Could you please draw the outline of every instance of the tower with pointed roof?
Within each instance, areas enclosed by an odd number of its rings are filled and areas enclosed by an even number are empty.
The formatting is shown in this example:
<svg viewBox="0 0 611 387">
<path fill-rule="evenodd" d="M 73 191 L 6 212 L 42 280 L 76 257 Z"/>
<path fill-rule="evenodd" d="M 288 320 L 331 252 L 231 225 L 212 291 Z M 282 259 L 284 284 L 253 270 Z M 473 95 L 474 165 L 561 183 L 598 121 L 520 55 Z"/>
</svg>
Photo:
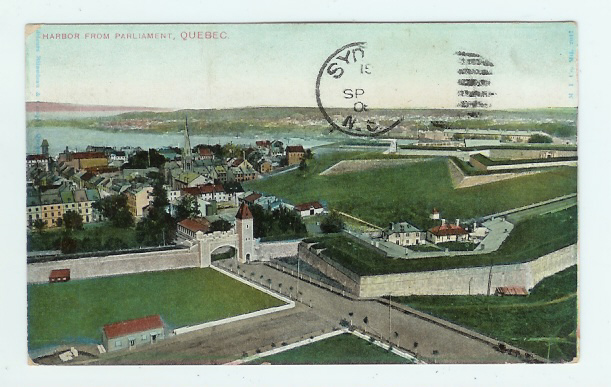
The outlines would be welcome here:
<svg viewBox="0 0 611 387">
<path fill-rule="evenodd" d="M 193 168 L 193 161 L 192 152 L 191 148 L 189 135 L 188 118 L 189 117 L 185 116 L 184 142 L 184 145 L 182 157 L 183 169 L 190 172 Z"/>
<path fill-rule="evenodd" d="M 46 156 L 50 155 L 49 154 L 49 144 L 47 140 L 48 139 L 43 139 L 42 143 L 41 144 L 41 153 Z"/>
<path fill-rule="evenodd" d="M 242 202 L 236 215 L 236 230 L 238 238 L 237 243 L 238 245 L 237 254 L 239 262 L 245 263 L 253 260 L 254 247 L 253 228 L 253 216 L 246 203 Z"/>
</svg>

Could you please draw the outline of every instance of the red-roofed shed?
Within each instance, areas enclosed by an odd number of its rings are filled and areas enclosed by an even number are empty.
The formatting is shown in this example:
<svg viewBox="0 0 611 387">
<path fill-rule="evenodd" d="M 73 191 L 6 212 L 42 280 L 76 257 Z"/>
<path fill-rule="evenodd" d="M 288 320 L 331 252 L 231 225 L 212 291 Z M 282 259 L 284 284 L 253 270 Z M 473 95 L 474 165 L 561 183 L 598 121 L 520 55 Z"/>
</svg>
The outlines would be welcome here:
<svg viewBox="0 0 611 387">
<path fill-rule="evenodd" d="M 52 270 L 49 276 L 49 281 L 50 283 L 59 282 L 66 282 L 70 280 L 70 269 L 55 269 L 53 270 Z"/>
<path fill-rule="evenodd" d="M 156 341 L 164 338 L 164 326 L 159 314 L 146 317 L 118 322 L 111 324 L 104 325 L 103 330 L 103 337 L 104 345 L 108 352 L 123 349 L 130 348 L 144 344 L 156 343 Z"/>
</svg>

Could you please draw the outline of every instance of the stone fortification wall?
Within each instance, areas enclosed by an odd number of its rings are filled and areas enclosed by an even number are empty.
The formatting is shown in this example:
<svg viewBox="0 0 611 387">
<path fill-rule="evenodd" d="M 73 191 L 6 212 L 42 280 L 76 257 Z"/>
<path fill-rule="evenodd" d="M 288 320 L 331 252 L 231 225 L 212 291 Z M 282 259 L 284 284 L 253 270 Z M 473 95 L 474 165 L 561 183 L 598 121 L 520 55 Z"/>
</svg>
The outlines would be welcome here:
<svg viewBox="0 0 611 387">
<path fill-rule="evenodd" d="M 400 296 L 413 295 L 483 295 L 488 294 L 490 278 L 490 293 L 494 293 L 495 287 L 506 286 L 522 286 L 530 290 L 540 281 L 577 263 L 577 245 L 572 245 L 525 263 L 442 270 L 421 272 L 403 273 L 369 276 L 360 276 L 344 268 L 324 255 L 321 251 L 311 248 L 311 245 L 301 242 L 299 246 L 299 257 L 329 277 L 343 284 L 353 294 L 365 298 L 372 298 L 388 295 Z M 457 256 L 457 260 L 462 258 Z"/>
<path fill-rule="evenodd" d="M 27 283 L 46 283 L 52 269 L 71 269 L 71 279 L 81 279 L 153 271 L 199 267 L 200 261 L 197 245 L 192 247 L 178 250 L 171 250 L 97 257 L 92 257 L 40 263 L 32 263 L 27 265 Z"/>
<path fill-rule="evenodd" d="M 308 244 L 303 242 L 298 245 L 298 254 L 300 259 L 312 266 L 321 272 L 326 276 L 340 283 L 354 295 L 358 295 L 360 291 L 359 288 L 360 277 L 356 274 L 343 267 L 314 249 L 311 249 L 312 244 Z"/>
<path fill-rule="evenodd" d="M 298 255 L 298 247 L 301 240 L 294 240 L 292 241 L 262 242 L 255 245 L 255 259 L 259 261 L 269 261 L 272 259 L 287 257 L 292 257 Z"/>
<path fill-rule="evenodd" d="M 499 149 L 491 148 L 484 154 L 492 160 L 512 159 L 513 160 L 524 159 L 547 158 L 548 156 L 553 157 L 573 157 L 577 156 L 577 151 L 575 150 L 531 149 Z"/>
<path fill-rule="evenodd" d="M 577 263 L 577 245 L 572 245 L 543 256 L 535 260 L 521 264 L 503 265 L 444 270 L 410 273 L 404 273 L 361 277 L 359 297 L 377 297 L 390 294 L 395 296 L 412 295 L 459 295 L 488 294 L 489 277 L 491 293 L 499 286 L 522 286 L 529 290 L 543 279 L 567 268 Z"/>
<path fill-rule="evenodd" d="M 505 164 L 499 165 L 487 166 L 486 170 L 490 171 L 499 170 L 521 169 L 534 168 L 558 167 L 561 166 L 577 166 L 577 160 L 554 161 L 551 158 L 549 162 L 528 163 L 516 164 Z"/>
<path fill-rule="evenodd" d="M 466 176 L 453 160 L 449 159 L 448 162 L 450 173 L 454 187 L 458 189 L 491 183 L 523 176 L 539 173 L 542 172 L 539 170 L 504 173 L 500 173 L 485 175 L 480 175 Z"/>
</svg>

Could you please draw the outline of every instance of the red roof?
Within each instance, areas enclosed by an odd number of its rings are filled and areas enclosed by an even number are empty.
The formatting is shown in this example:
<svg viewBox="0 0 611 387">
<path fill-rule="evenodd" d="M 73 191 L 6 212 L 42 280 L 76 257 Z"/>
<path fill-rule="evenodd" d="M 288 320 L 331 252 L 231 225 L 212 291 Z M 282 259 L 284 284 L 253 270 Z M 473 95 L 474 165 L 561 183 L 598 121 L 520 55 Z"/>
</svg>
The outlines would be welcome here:
<svg viewBox="0 0 611 387">
<path fill-rule="evenodd" d="M 43 161 L 48 159 L 48 156 L 43 154 L 34 154 L 32 155 L 28 155 L 26 156 L 26 160 L 30 161 L 33 160 L 38 160 Z"/>
<path fill-rule="evenodd" d="M 438 208 L 433 208 L 433 209 L 432 213 L 435 214 L 439 213 L 440 212 L 436 209 Z"/>
<path fill-rule="evenodd" d="M 163 328 L 163 323 L 159 315 L 154 315 L 137 319 L 129 320 L 106 325 L 103 328 L 104 332 L 109 339 L 123 336 L 135 333 L 147 331 L 152 329 Z"/>
<path fill-rule="evenodd" d="M 302 203 L 295 206 L 294 208 L 299 211 L 305 211 L 311 209 L 309 208 L 319 209 L 324 207 L 318 202 L 309 202 L 307 203 Z"/>
<path fill-rule="evenodd" d="M 199 148 L 199 155 L 202 156 L 211 156 L 213 155 L 212 151 L 208 148 Z"/>
<path fill-rule="evenodd" d="M 293 146 L 287 146 L 286 148 L 286 152 L 289 153 L 289 152 L 294 153 L 301 152 L 299 153 L 304 153 L 305 151 L 302 145 L 297 145 Z"/>
<path fill-rule="evenodd" d="M 437 236 L 456 235 L 461 235 L 468 234 L 466 230 L 462 227 L 458 225 L 446 223 L 429 229 L 429 232 Z"/>
<path fill-rule="evenodd" d="M 70 277 L 70 269 L 55 269 L 53 270 L 52 270 L 49 276 L 49 278 L 59 278 Z"/>
<path fill-rule="evenodd" d="M 205 219 L 197 219 L 199 220 L 191 219 L 187 218 L 179 222 L 178 224 L 188 229 L 189 230 L 194 232 L 201 231 L 205 233 L 209 230 L 210 223 Z"/>
<path fill-rule="evenodd" d="M 196 187 L 188 187 L 180 189 L 185 193 L 195 196 L 202 194 L 220 192 L 225 192 L 224 186 L 221 184 L 205 184 L 203 185 L 199 185 Z"/>
<path fill-rule="evenodd" d="M 251 212 L 249 209 L 247 204 L 243 202 L 240 207 L 236 215 L 237 220 L 238 219 L 252 219 L 253 217 Z"/>
<path fill-rule="evenodd" d="M 224 192 L 225 190 L 222 184 L 207 184 L 203 185 L 198 185 L 198 190 L 199 188 L 200 193 L 209 193 L 220 192 Z"/>
<path fill-rule="evenodd" d="M 233 167 L 237 167 L 244 162 L 244 159 L 240 158 L 238 158 L 234 160 L 231 165 Z"/>
<path fill-rule="evenodd" d="M 271 144 L 272 143 L 268 140 L 258 140 L 260 141 L 256 141 L 256 145 L 262 147 L 269 147 Z"/>
<path fill-rule="evenodd" d="M 87 159 L 102 158 L 106 158 L 105 154 L 101 152 L 76 152 L 70 156 L 74 159 Z"/>
<path fill-rule="evenodd" d="M 182 188 L 181 191 L 186 194 L 189 194 L 194 196 L 198 196 L 200 193 L 200 192 L 199 188 L 195 187 L 184 187 L 186 188 Z"/>
<path fill-rule="evenodd" d="M 243 201 L 249 203 L 253 203 L 262 196 L 262 195 L 258 193 L 254 193 L 247 196 L 243 199 Z"/>
</svg>

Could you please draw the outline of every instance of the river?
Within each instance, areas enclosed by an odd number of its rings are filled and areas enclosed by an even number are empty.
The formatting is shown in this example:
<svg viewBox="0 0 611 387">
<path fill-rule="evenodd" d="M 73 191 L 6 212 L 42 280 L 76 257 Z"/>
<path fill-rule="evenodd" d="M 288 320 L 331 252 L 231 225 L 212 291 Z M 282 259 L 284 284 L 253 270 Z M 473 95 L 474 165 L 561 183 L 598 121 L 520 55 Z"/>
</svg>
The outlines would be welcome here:
<svg viewBox="0 0 611 387">
<path fill-rule="evenodd" d="M 144 149 L 171 146 L 183 147 L 184 141 L 184 134 L 179 132 L 169 133 L 138 131 L 108 131 L 92 129 L 65 127 L 33 127 L 26 130 L 26 152 L 30 154 L 40 153 L 40 146 L 44 138 L 49 142 L 49 154 L 55 156 L 64 151 L 66 146 L 72 151 L 84 151 L 88 145 L 119 147 L 125 146 L 140 147 Z M 273 136 L 252 136 L 242 135 L 238 137 L 234 136 L 220 136 L 216 135 L 210 136 L 196 134 L 189 136 L 192 146 L 199 144 L 223 144 L 230 143 L 248 145 L 255 145 L 255 141 L 267 139 L 283 141 L 285 145 L 302 145 L 307 148 L 333 143 L 337 139 L 326 139 L 322 137 L 308 139 L 293 137 L 286 133 L 279 133 Z"/>
</svg>

